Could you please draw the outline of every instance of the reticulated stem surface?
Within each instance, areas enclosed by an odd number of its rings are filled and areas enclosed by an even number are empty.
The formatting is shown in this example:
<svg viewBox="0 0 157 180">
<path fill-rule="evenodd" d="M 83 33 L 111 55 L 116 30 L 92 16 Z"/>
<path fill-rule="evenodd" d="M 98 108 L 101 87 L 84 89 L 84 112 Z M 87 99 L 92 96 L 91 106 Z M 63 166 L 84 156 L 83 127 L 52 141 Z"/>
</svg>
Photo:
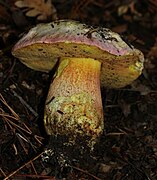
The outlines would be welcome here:
<svg viewBox="0 0 157 180">
<path fill-rule="evenodd" d="M 90 58 L 61 58 L 58 69 L 55 75 L 54 74 L 54 79 L 50 87 L 46 103 L 44 121 L 46 130 L 49 135 L 55 135 L 57 134 L 62 135 L 66 135 L 72 140 L 70 141 L 75 141 L 76 137 L 90 137 L 90 139 L 94 139 L 102 133 L 103 129 L 103 112 L 101 96 L 100 85 L 100 72 L 101 64 L 100 62 Z"/>
</svg>

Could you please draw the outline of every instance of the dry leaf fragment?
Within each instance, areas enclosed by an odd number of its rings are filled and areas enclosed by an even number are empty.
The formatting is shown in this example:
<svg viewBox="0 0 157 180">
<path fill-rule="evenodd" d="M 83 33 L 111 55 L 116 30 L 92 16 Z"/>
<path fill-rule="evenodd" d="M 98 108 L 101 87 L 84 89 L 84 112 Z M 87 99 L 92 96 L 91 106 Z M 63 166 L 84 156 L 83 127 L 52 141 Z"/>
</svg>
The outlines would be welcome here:
<svg viewBox="0 0 157 180">
<path fill-rule="evenodd" d="M 112 168 L 112 166 L 110 165 L 105 164 L 101 163 L 100 166 L 100 172 L 108 173 Z"/>
<path fill-rule="evenodd" d="M 56 20 L 57 19 L 56 10 L 52 3 L 51 4 L 51 0 L 46 0 L 48 1 L 42 0 L 19 0 L 21 1 L 17 1 L 16 0 L 15 5 L 20 8 L 25 8 L 26 14 L 26 16 L 30 17 L 34 17 L 37 16 L 37 19 L 40 20 L 46 20 L 50 17 L 52 17 L 52 20 Z"/>
<path fill-rule="evenodd" d="M 127 13 L 128 9 L 129 9 L 129 5 L 123 5 L 119 7 L 118 10 L 118 16 L 120 16 Z"/>
<path fill-rule="evenodd" d="M 131 13 L 137 16 L 141 16 L 141 14 L 136 10 L 135 5 L 136 5 L 135 2 L 131 2 L 125 5 L 121 5 L 119 8 L 118 6 L 118 16 L 121 16 L 127 13 L 129 9 L 131 12 Z"/>
</svg>

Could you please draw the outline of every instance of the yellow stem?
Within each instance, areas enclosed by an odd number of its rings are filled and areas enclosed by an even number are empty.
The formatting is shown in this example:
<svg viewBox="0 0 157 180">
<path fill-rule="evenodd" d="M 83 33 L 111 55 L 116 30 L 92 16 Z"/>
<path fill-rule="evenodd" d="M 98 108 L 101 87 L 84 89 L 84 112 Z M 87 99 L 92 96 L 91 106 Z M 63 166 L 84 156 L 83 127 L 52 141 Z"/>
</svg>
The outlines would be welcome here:
<svg viewBox="0 0 157 180">
<path fill-rule="evenodd" d="M 54 77 L 54 79 L 50 87 L 46 103 L 44 121 L 46 130 L 49 135 L 53 135 L 57 134 L 62 135 L 67 135 L 71 141 L 75 141 L 76 137 L 90 137 L 90 139 L 95 139 L 102 133 L 103 129 L 103 111 L 101 98 L 100 83 L 100 72 L 101 64 L 100 62 L 90 58 L 61 58 L 58 69 Z"/>
</svg>

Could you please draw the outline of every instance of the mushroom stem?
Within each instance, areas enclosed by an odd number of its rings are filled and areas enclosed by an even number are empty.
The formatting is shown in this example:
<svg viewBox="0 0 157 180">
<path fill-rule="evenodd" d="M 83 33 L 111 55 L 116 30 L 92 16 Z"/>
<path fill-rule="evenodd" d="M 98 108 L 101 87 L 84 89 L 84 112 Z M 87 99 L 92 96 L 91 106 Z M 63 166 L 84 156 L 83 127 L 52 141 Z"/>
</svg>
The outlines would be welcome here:
<svg viewBox="0 0 157 180">
<path fill-rule="evenodd" d="M 58 69 L 51 84 L 46 102 L 44 120 L 45 127 L 47 134 L 52 135 L 64 135 L 68 136 L 70 142 L 75 142 L 76 138 L 83 138 L 83 140 L 86 136 L 90 145 L 90 138 L 93 145 L 97 137 L 102 133 L 103 129 L 103 110 L 101 97 L 100 84 L 100 74 L 101 64 L 99 61 L 89 58 L 61 58 L 60 60 Z"/>
</svg>

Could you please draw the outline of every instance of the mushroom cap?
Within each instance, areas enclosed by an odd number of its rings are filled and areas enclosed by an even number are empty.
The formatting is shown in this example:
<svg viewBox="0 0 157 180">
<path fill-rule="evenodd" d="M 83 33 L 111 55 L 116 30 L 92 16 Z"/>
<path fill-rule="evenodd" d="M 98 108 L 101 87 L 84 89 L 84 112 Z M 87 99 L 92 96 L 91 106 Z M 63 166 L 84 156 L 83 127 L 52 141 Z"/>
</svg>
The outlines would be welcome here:
<svg viewBox="0 0 157 180">
<path fill-rule="evenodd" d="M 70 20 L 60 20 L 45 24 L 40 24 L 33 28 L 25 35 L 15 45 L 12 50 L 12 54 L 16 57 L 20 59 L 22 63 L 31 68 L 35 70 L 46 72 L 50 71 L 55 65 L 59 58 L 65 57 L 76 58 L 92 58 L 98 60 L 102 63 L 101 74 L 101 83 L 107 87 L 114 88 L 119 88 L 131 83 L 134 80 L 141 74 L 143 67 L 144 57 L 141 51 L 137 50 L 132 46 L 123 41 L 121 37 L 116 33 L 106 28 L 98 27 L 96 28 L 76 21 Z"/>
</svg>

